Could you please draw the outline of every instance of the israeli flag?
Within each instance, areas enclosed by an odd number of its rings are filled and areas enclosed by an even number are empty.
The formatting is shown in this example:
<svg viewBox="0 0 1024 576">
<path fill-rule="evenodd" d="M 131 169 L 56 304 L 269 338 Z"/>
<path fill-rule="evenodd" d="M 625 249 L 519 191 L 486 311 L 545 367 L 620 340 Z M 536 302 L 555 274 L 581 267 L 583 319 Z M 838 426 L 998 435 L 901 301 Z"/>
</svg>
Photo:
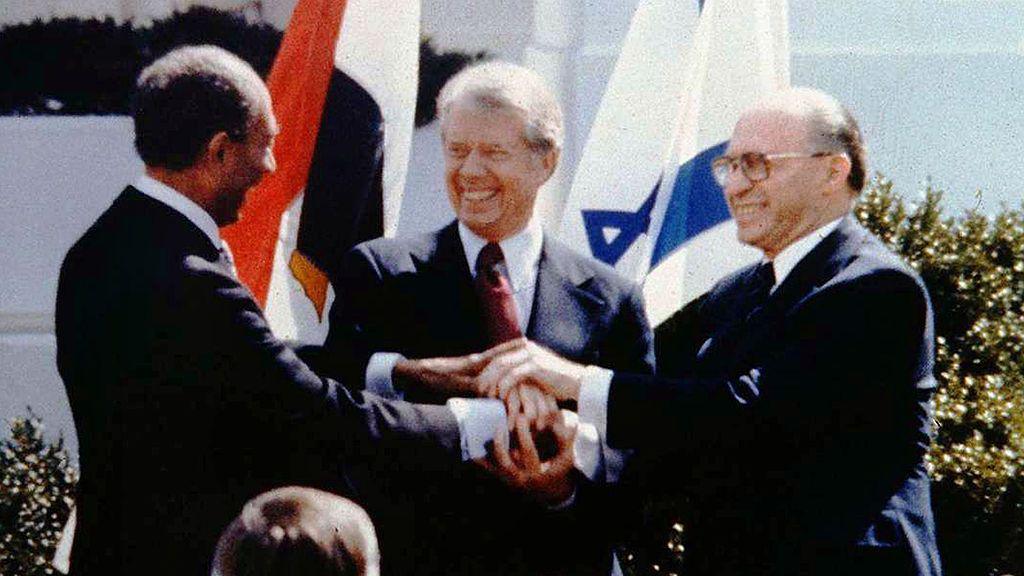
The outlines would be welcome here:
<svg viewBox="0 0 1024 576">
<path fill-rule="evenodd" d="M 592 255 L 643 283 L 649 319 L 655 326 L 731 271 L 759 259 L 758 251 L 740 244 L 721 192 L 711 173 L 710 162 L 726 149 L 731 132 L 742 111 L 765 95 L 789 85 L 788 9 L 786 0 L 708 0 L 694 4 L 669 0 L 643 0 L 638 7 L 591 130 L 566 205 L 560 236 L 572 246 L 588 246 Z"/>
</svg>

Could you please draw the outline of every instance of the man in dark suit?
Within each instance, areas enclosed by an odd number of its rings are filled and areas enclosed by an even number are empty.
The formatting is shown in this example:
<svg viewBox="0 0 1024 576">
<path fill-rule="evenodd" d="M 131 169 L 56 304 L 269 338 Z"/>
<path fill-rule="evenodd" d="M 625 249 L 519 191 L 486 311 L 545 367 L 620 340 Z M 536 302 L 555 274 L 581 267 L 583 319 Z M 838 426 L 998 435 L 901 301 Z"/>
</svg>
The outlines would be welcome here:
<svg viewBox="0 0 1024 576">
<path fill-rule="evenodd" d="M 480 377 L 498 395 L 519 380 L 542 383 L 560 399 L 578 399 L 581 422 L 592 422 L 610 447 L 636 449 L 632 472 L 689 496 L 695 508 L 687 526 L 686 574 L 807 574 L 938 575 L 940 571 L 924 458 L 932 430 L 929 400 L 934 388 L 932 311 L 926 289 L 918 275 L 855 222 L 849 211 L 865 180 L 865 158 L 859 128 L 849 112 L 830 96 L 808 89 L 791 89 L 772 96 L 745 113 L 737 124 L 726 153 L 712 165 L 737 225 L 739 239 L 762 250 L 765 261 L 731 274 L 670 320 L 669 340 L 658 342 L 659 375 L 655 377 L 585 368 L 531 344 L 497 357 Z"/>
<path fill-rule="evenodd" d="M 458 220 L 435 232 L 406 239 L 378 239 L 357 246 L 346 258 L 324 350 L 324 362 L 348 381 L 363 381 L 370 390 L 429 400 L 478 394 L 469 373 L 452 379 L 449 357 L 479 353 L 496 344 L 525 335 L 574 360 L 632 372 L 649 373 L 653 367 L 653 347 L 639 289 L 604 264 L 578 254 L 542 232 L 533 210 L 540 188 L 554 172 L 562 145 L 562 115 L 556 99 L 536 73 L 512 64 L 491 61 L 468 69 L 451 79 L 437 98 L 446 166 L 446 188 Z M 448 510 L 424 512 L 436 535 L 418 534 L 420 552 L 417 573 L 540 573 L 543 569 L 609 573 L 611 554 L 597 533 L 589 556 L 559 548 L 558 523 L 545 518 L 551 511 L 519 501 L 490 479 L 470 475 L 462 488 L 445 491 Z M 541 411 L 547 403 L 521 388 L 509 413 Z M 459 566 L 432 565 L 432 559 L 458 554 L 453 544 L 470 556 Z"/>
<path fill-rule="evenodd" d="M 57 363 L 70 400 L 80 443 L 81 476 L 71 570 L 78 575 L 207 573 L 217 535 L 247 499 L 277 485 L 301 483 L 351 491 L 349 480 L 392 471 L 407 472 L 427 482 L 431 471 L 446 472 L 467 454 L 479 457 L 481 441 L 460 433 L 479 414 L 479 402 L 447 406 L 418 406 L 345 390 L 337 382 L 318 377 L 273 335 L 248 290 L 237 281 L 217 228 L 237 219 L 247 191 L 275 166 L 272 146 L 277 129 L 267 88 L 247 64 L 221 49 L 207 46 L 176 49 L 144 69 L 138 81 L 134 114 L 137 149 L 146 166 L 146 174 L 122 192 L 68 253 L 61 270 L 56 307 Z M 502 410 L 493 423 L 504 425 Z"/>
</svg>

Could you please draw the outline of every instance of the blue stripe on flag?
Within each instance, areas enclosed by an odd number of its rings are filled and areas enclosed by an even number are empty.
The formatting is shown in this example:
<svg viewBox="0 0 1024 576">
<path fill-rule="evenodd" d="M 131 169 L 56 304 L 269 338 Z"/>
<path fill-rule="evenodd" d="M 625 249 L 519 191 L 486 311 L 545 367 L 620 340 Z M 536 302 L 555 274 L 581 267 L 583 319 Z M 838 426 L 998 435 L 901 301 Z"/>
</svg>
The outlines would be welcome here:
<svg viewBox="0 0 1024 576">
<path fill-rule="evenodd" d="M 711 169 L 711 162 L 717 157 L 723 154 L 728 144 L 727 141 L 701 152 L 680 167 L 651 258 L 651 268 L 657 266 L 660 262 L 686 242 L 706 230 L 731 218 L 724 200 L 721 189 L 714 180 Z"/>
<path fill-rule="evenodd" d="M 661 183 L 660 178 L 648 197 L 636 212 L 597 210 L 582 210 L 581 213 L 591 253 L 594 257 L 614 267 L 640 235 L 647 232 L 650 226 L 651 216 Z M 605 230 L 613 232 L 611 242 L 605 239 Z"/>
</svg>

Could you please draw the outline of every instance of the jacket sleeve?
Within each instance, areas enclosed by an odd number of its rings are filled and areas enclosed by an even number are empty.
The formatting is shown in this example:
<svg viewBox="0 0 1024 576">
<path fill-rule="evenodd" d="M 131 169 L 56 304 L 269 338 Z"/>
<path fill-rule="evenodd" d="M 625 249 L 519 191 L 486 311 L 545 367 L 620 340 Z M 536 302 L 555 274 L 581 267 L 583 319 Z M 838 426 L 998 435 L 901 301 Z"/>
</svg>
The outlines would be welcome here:
<svg viewBox="0 0 1024 576">
<path fill-rule="evenodd" d="M 265 449 L 291 453 L 298 444 L 329 459 L 359 462 L 379 461 L 390 468 L 425 469 L 448 469 L 460 460 L 459 431 L 454 415 L 445 406 L 422 406 L 382 399 L 372 394 L 349 390 L 334 380 L 318 376 L 298 358 L 290 348 L 273 336 L 262 314 L 246 288 L 216 266 L 196 257 L 186 259 L 180 294 L 180 317 L 192 320 L 177 323 L 181 339 L 192 343 L 192 353 L 176 362 L 202 384 L 205 396 L 222 406 L 225 434 L 235 429 L 265 437 Z"/>
<path fill-rule="evenodd" d="M 330 312 L 330 328 L 324 344 L 316 354 L 315 367 L 326 375 L 343 379 L 350 388 L 365 389 L 366 368 L 372 355 L 377 352 L 397 350 L 394 331 L 405 325 L 402 321 L 386 303 L 397 301 L 389 297 L 389 290 L 394 289 L 386 282 L 375 258 L 365 246 L 358 246 L 347 253 L 340 268 L 341 273 L 336 290 L 336 296 Z"/>
<path fill-rule="evenodd" d="M 748 345 L 765 347 L 756 364 L 741 367 L 736 373 L 694 376 L 674 379 L 619 373 L 613 378 L 608 399 L 608 443 L 615 448 L 673 449 L 704 445 L 710 450 L 740 447 L 746 450 L 801 444 L 801 449 L 811 449 L 814 441 L 835 443 L 838 436 L 870 438 L 860 433 L 882 434 L 882 428 L 900 418 L 898 406 L 916 404 L 916 384 L 930 368 L 922 369 L 923 350 L 927 348 L 930 309 L 924 288 L 911 276 L 899 270 L 883 269 L 822 288 L 789 313 L 783 330 L 764 334 L 761 340 Z"/>
<path fill-rule="evenodd" d="M 603 367 L 619 371 L 643 374 L 652 374 L 655 368 L 655 360 L 654 337 L 646 316 L 642 292 L 639 286 L 634 284 L 623 300 L 616 315 L 611 322 L 608 335 L 602 347 L 599 364 Z"/>
</svg>

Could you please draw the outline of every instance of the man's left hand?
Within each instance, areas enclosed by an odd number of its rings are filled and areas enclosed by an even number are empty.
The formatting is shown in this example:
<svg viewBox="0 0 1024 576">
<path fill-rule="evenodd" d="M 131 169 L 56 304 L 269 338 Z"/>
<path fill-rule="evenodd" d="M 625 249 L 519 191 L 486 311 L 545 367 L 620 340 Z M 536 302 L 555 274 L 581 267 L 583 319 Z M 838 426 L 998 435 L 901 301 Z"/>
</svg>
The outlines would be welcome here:
<svg viewBox="0 0 1024 576">
<path fill-rule="evenodd" d="M 568 425 L 560 412 L 555 412 L 532 428 L 531 422 L 524 414 L 515 415 L 514 435 L 518 445 L 511 450 L 503 434 L 496 434 L 490 458 L 478 460 L 477 463 L 492 473 L 510 487 L 527 495 L 544 504 L 555 506 L 568 501 L 575 491 L 573 448 L 577 427 Z M 546 460 L 542 460 L 534 439 L 547 434 L 553 437 L 556 450 L 555 455 Z"/>
</svg>

